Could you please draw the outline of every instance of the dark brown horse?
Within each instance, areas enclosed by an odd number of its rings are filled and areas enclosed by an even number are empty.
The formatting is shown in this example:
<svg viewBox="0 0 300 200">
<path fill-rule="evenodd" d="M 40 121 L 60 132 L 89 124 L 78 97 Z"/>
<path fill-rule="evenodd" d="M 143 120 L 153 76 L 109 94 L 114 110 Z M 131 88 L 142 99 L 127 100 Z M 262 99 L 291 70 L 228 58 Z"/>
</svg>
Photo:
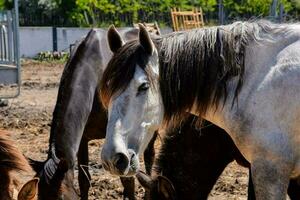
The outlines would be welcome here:
<svg viewBox="0 0 300 200">
<path fill-rule="evenodd" d="M 112 54 L 107 46 L 106 31 L 100 30 L 91 30 L 85 38 L 76 44 L 62 74 L 56 105 L 54 110 L 50 136 L 48 159 L 44 162 L 32 161 L 32 165 L 40 179 L 39 188 L 39 199 L 58 199 L 60 198 L 74 200 L 79 199 L 88 200 L 88 192 L 90 185 L 90 175 L 88 170 L 83 170 L 82 166 L 88 166 L 88 141 L 95 139 L 102 139 L 106 136 L 107 114 L 102 108 L 101 103 L 98 97 L 98 83 L 102 76 L 103 71 Z M 135 199 L 134 194 L 134 178 L 121 178 L 124 187 L 124 197 L 131 199 Z M 74 168 L 77 155 L 78 160 L 80 196 L 73 185 Z M 137 29 L 125 29 L 121 31 L 126 39 L 132 39 L 137 36 Z M 153 147 L 145 151 L 145 162 L 151 164 L 153 154 Z M 149 172 L 151 167 L 147 167 Z"/>
<path fill-rule="evenodd" d="M 13 172 L 27 172 L 31 170 L 30 166 L 28 162 L 21 152 L 19 151 L 13 143 L 9 136 L 8 132 L 2 131 L 0 129 L 0 200 L 8 200 L 12 199 L 13 194 L 13 190 L 12 186 L 14 182 L 18 182 L 18 180 L 13 176 L 12 175 Z"/>
<path fill-rule="evenodd" d="M 181 127 L 167 133 L 154 164 L 152 177 L 142 172 L 137 173 L 137 177 L 139 181 L 149 194 L 148 198 L 158 200 L 181 200 L 185 199 L 194 200 L 207 199 L 209 194 L 217 180 L 227 165 L 231 162 L 235 160 L 241 165 L 249 168 L 250 165 L 241 154 L 235 145 L 232 140 L 224 130 L 212 124 L 206 123 L 202 129 L 196 129 L 193 123 L 198 119 L 191 115 L 185 123 Z M 300 199 L 300 188 L 293 179 L 290 182 L 288 193 L 291 199 Z M 253 187 L 251 179 L 249 179 L 248 194 L 248 199 L 255 199 Z"/>
</svg>

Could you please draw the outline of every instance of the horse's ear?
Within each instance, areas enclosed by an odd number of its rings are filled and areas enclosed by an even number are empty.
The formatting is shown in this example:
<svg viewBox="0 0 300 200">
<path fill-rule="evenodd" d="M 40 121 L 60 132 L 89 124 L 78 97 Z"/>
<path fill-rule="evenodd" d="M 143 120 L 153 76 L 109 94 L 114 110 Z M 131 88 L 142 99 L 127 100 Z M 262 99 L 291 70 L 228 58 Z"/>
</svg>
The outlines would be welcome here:
<svg viewBox="0 0 300 200">
<path fill-rule="evenodd" d="M 170 180 L 163 176 L 159 176 L 157 177 L 158 185 L 158 190 L 159 194 L 164 196 L 166 200 L 167 199 L 174 200 L 176 199 L 176 192 L 173 185 Z"/>
<path fill-rule="evenodd" d="M 137 178 L 139 182 L 146 190 L 150 190 L 151 189 L 154 182 L 153 181 L 151 177 L 152 176 L 150 176 L 145 173 L 141 171 L 139 171 L 136 175 Z"/>
<path fill-rule="evenodd" d="M 107 34 L 109 47 L 112 52 L 115 53 L 124 45 L 124 42 L 119 33 L 116 29 L 114 25 L 111 25 L 108 30 L 108 33 Z"/>
<path fill-rule="evenodd" d="M 143 24 L 139 23 L 138 26 L 139 24 L 139 30 L 140 28 L 139 35 L 139 40 L 140 44 L 147 53 L 151 55 L 154 53 L 155 47 L 153 41 L 152 41 L 148 32 Z"/>
<path fill-rule="evenodd" d="M 20 191 L 18 195 L 18 200 L 33 200 L 36 196 L 38 191 L 38 187 L 39 179 L 37 178 L 33 178 L 35 179 L 30 180 L 26 183 L 23 186 Z"/>
</svg>

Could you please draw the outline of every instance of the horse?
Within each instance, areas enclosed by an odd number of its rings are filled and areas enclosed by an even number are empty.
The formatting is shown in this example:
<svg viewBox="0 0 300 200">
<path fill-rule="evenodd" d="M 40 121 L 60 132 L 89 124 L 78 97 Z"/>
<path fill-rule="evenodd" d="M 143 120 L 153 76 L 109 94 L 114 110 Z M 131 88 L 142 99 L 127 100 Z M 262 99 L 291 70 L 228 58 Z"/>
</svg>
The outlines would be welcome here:
<svg viewBox="0 0 300 200">
<path fill-rule="evenodd" d="M 103 75 L 100 88 L 102 101 L 109 114 L 106 139 L 101 155 L 102 161 L 111 173 L 121 176 L 132 176 L 139 170 L 139 162 L 137 158 L 140 153 L 139 149 L 145 144 L 146 132 L 162 126 L 175 127 L 183 120 L 186 112 L 192 113 L 224 129 L 231 137 L 241 153 L 251 165 L 252 180 L 257 199 L 284 199 L 287 193 L 289 179 L 296 179 L 299 183 L 300 167 L 300 129 L 297 122 L 300 116 L 300 107 L 298 99 L 300 98 L 300 76 L 299 54 L 296 50 L 299 46 L 300 26 L 296 24 L 274 24 L 264 20 L 252 22 L 237 22 L 228 25 L 203 28 L 185 32 L 174 33 L 160 37 L 150 36 L 144 27 L 140 25 L 139 39 L 122 44 L 122 39 L 112 26 L 110 30 L 115 33 L 109 36 L 110 45 L 116 50 Z"/>
<path fill-rule="evenodd" d="M 103 71 L 111 56 L 107 43 L 105 30 L 98 30 L 92 29 L 85 37 L 77 42 L 64 69 L 60 82 L 57 99 L 52 119 L 49 143 L 48 157 L 46 161 L 42 162 L 31 160 L 31 164 L 40 180 L 38 198 L 44 200 L 61 198 L 73 200 L 80 199 L 87 200 L 91 177 L 88 170 L 84 170 L 81 166 L 88 166 L 88 141 L 95 139 L 104 139 L 106 134 L 107 114 L 103 108 L 99 97 L 98 83 L 102 76 Z M 129 178 L 125 177 L 120 179 L 124 187 L 123 196 L 131 200 L 135 199 L 134 192 L 134 178 Z M 154 140 L 145 151 L 145 163 L 148 171 L 150 171 L 154 155 L 153 144 L 154 146 Z M 120 31 L 127 41 L 137 37 L 138 29 L 134 28 L 127 28 Z M 78 175 L 80 192 L 80 195 L 73 184 L 76 155 L 77 157 L 79 173 Z"/>
<path fill-rule="evenodd" d="M 181 125 L 174 130 L 167 131 L 164 135 L 162 143 L 154 163 L 151 176 L 141 171 L 138 172 L 136 176 L 138 180 L 148 193 L 146 200 L 155 199 L 180 200 L 187 199 L 192 200 L 207 199 L 211 191 L 217 180 L 228 164 L 235 160 L 241 166 L 249 168 L 250 164 L 241 154 L 232 140 L 224 130 L 210 123 L 206 122 L 200 130 L 196 125 L 197 117 L 191 114 Z M 288 191 L 289 196 L 291 200 L 295 200 L 300 198 L 300 188 L 294 180 L 291 180 Z M 248 188 L 248 199 L 254 200 L 255 196 L 250 174 Z"/>
<path fill-rule="evenodd" d="M 23 155 L 17 148 L 13 142 L 10 138 L 8 132 L 0 130 L 0 178 L 1 176 L 0 183 L 0 200 L 13 200 L 13 194 L 14 190 L 13 189 L 12 184 L 18 184 L 19 180 L 11 173 L 18 172 L 28 172 L 32 170 L 27 160 Z M 18 196 L 18 200 L 31 200 L 31 197 L 34 197 L 36 193 L 32 190 L 33 191 L 30 196 L 29 193 L 25 192 L 26 188 L 36 180 L 30 180 L 24 185 L 20 191 Z"/>
<path fill-rule="evenodd" d="M 174 130 L 170 130 L 165 133 L 163 139 L 159 152 L 155 160 L 152 172 L 152 177 L 140 171 L 136 176 L 141 184 L 149 194 L 147 199 L 187 199 L 191 200 L 202 199 L 207 199 L 211 191 L 217 180 L 228 164 L 235 160 L 241 165 L 245 167 L 250 167 L 249 163 L 245 160 L 236 147 L 231 139 L 224 130 L 214 125 L 207 122 L 202 129 L 198 129 L 195 124 L 197 117 L 191 114 L 182 124 L 182 125 Z M 249 182 L 248 199 L 253 199 L 253 188 Z"/>
</svg>

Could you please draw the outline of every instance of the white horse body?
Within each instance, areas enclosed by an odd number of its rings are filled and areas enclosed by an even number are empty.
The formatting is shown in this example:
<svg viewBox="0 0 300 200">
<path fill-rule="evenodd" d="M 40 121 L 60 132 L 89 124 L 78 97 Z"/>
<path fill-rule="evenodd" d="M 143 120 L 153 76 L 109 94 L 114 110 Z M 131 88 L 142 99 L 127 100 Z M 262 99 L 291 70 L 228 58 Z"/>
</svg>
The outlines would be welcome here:
<svg viewBox="0 0 300 200">
<path fill-rule="evenodd" d="M 269 43 L 265 45 L 256 44 L 247 48 L 245 72 L 243 86 L 233 107 L 231 104 L 233 96 L 233 92 L 229 97 L 224 107 L 220 106 L 217 111 L 213 108 L 203 117 L 224 129 L 229 133 L 239 149 L 248 161 L 253 161 L 264 153 L 272 152 L 272 155 L 264 155 L 275 158 L 273 162 L 293 162 L 292 177 L 300 176 L 300 86 L 300 51 L 296 51 L 300 48 L 300 28 L 290 33 L 284 38 L 274 38 L 274 42 Z M 231 87 L 235 87 L 235 81 L 228 85 L 228 91 L 234 91 Z M 259 148 L 259 155 L 257 153 Z"/>
<path fill-rule="evenodd" d="M 300 178 L 300 50 L 300 25 L 283 25 L 282 28 L 277 25 L 278 32 L 267 34 L 267 37 L 261 36 L 261 40 L 247 45 L 245 51 L 245 69 L 243 79 L 243 84 L 235 101 L 234 98 L 238 79 L 234 78 L 227 84 L 228 97 L 223 107 L 222 101 L 217 108 L 210 104 L 204 116 L 200 116 L 226 130 L 229 134 L 241 152 L 250 163 L 255 191 L 257 199 L 285 199 L 289 178 Z M 135 144 L 142 148 L 143 142 L 147 141 L 146 137 L 148 130 L 156 129 L 162 121 L 161 115 L 164 111 L 162 106 L 160 92 L 150 87 L 149 91 L 142 95 L 135 95 L 141 83 L 149 82 L 146 72 L 136 65 L 134 75 L 128 86 L 117 96 L 111 99 L 109 103 L 109 118 L 113 116 L 114 120 L 108 120 L 107 138 L 102 154 L 105 161 L 109 160 L 110 154 L 115 153 L 115 147 L 121 147 L 126 153 L 127 149 L 135 149 L 129 146 Z M 155 48 L 151 56 L 157 58 L 155 47 L 151 41 L 146 41 L 145 33 L 140 33 L 140 44 L 145 48 Z M 153 61 L 147 65 L 156 76 L 153 76 L 158 80 L 158 62 Z M 135 134 L 139 141 L 134 143 L 127 140 Z M 191 110 L 192 114 L 198 114 L 195 108 Z M 121 135 L 125 140 L 116 142 Z M 256 38 L 260 39 L 259 32 Z"/>
</svg>

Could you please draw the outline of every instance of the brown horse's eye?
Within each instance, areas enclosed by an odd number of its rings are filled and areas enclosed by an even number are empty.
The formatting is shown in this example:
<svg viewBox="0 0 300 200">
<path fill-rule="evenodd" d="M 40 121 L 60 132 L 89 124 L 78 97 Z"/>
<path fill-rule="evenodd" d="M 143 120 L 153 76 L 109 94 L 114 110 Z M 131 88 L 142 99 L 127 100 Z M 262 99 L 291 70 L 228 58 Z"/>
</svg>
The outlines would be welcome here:
<svg viewBox="0 0 300 200">
<path fill-rule="evenodd" d="M 138 94 L 146 91 L 149 89 L 149 83 L 145 82 L 146 83 L 142 83 L 138 88 Z"/>
</svg>

